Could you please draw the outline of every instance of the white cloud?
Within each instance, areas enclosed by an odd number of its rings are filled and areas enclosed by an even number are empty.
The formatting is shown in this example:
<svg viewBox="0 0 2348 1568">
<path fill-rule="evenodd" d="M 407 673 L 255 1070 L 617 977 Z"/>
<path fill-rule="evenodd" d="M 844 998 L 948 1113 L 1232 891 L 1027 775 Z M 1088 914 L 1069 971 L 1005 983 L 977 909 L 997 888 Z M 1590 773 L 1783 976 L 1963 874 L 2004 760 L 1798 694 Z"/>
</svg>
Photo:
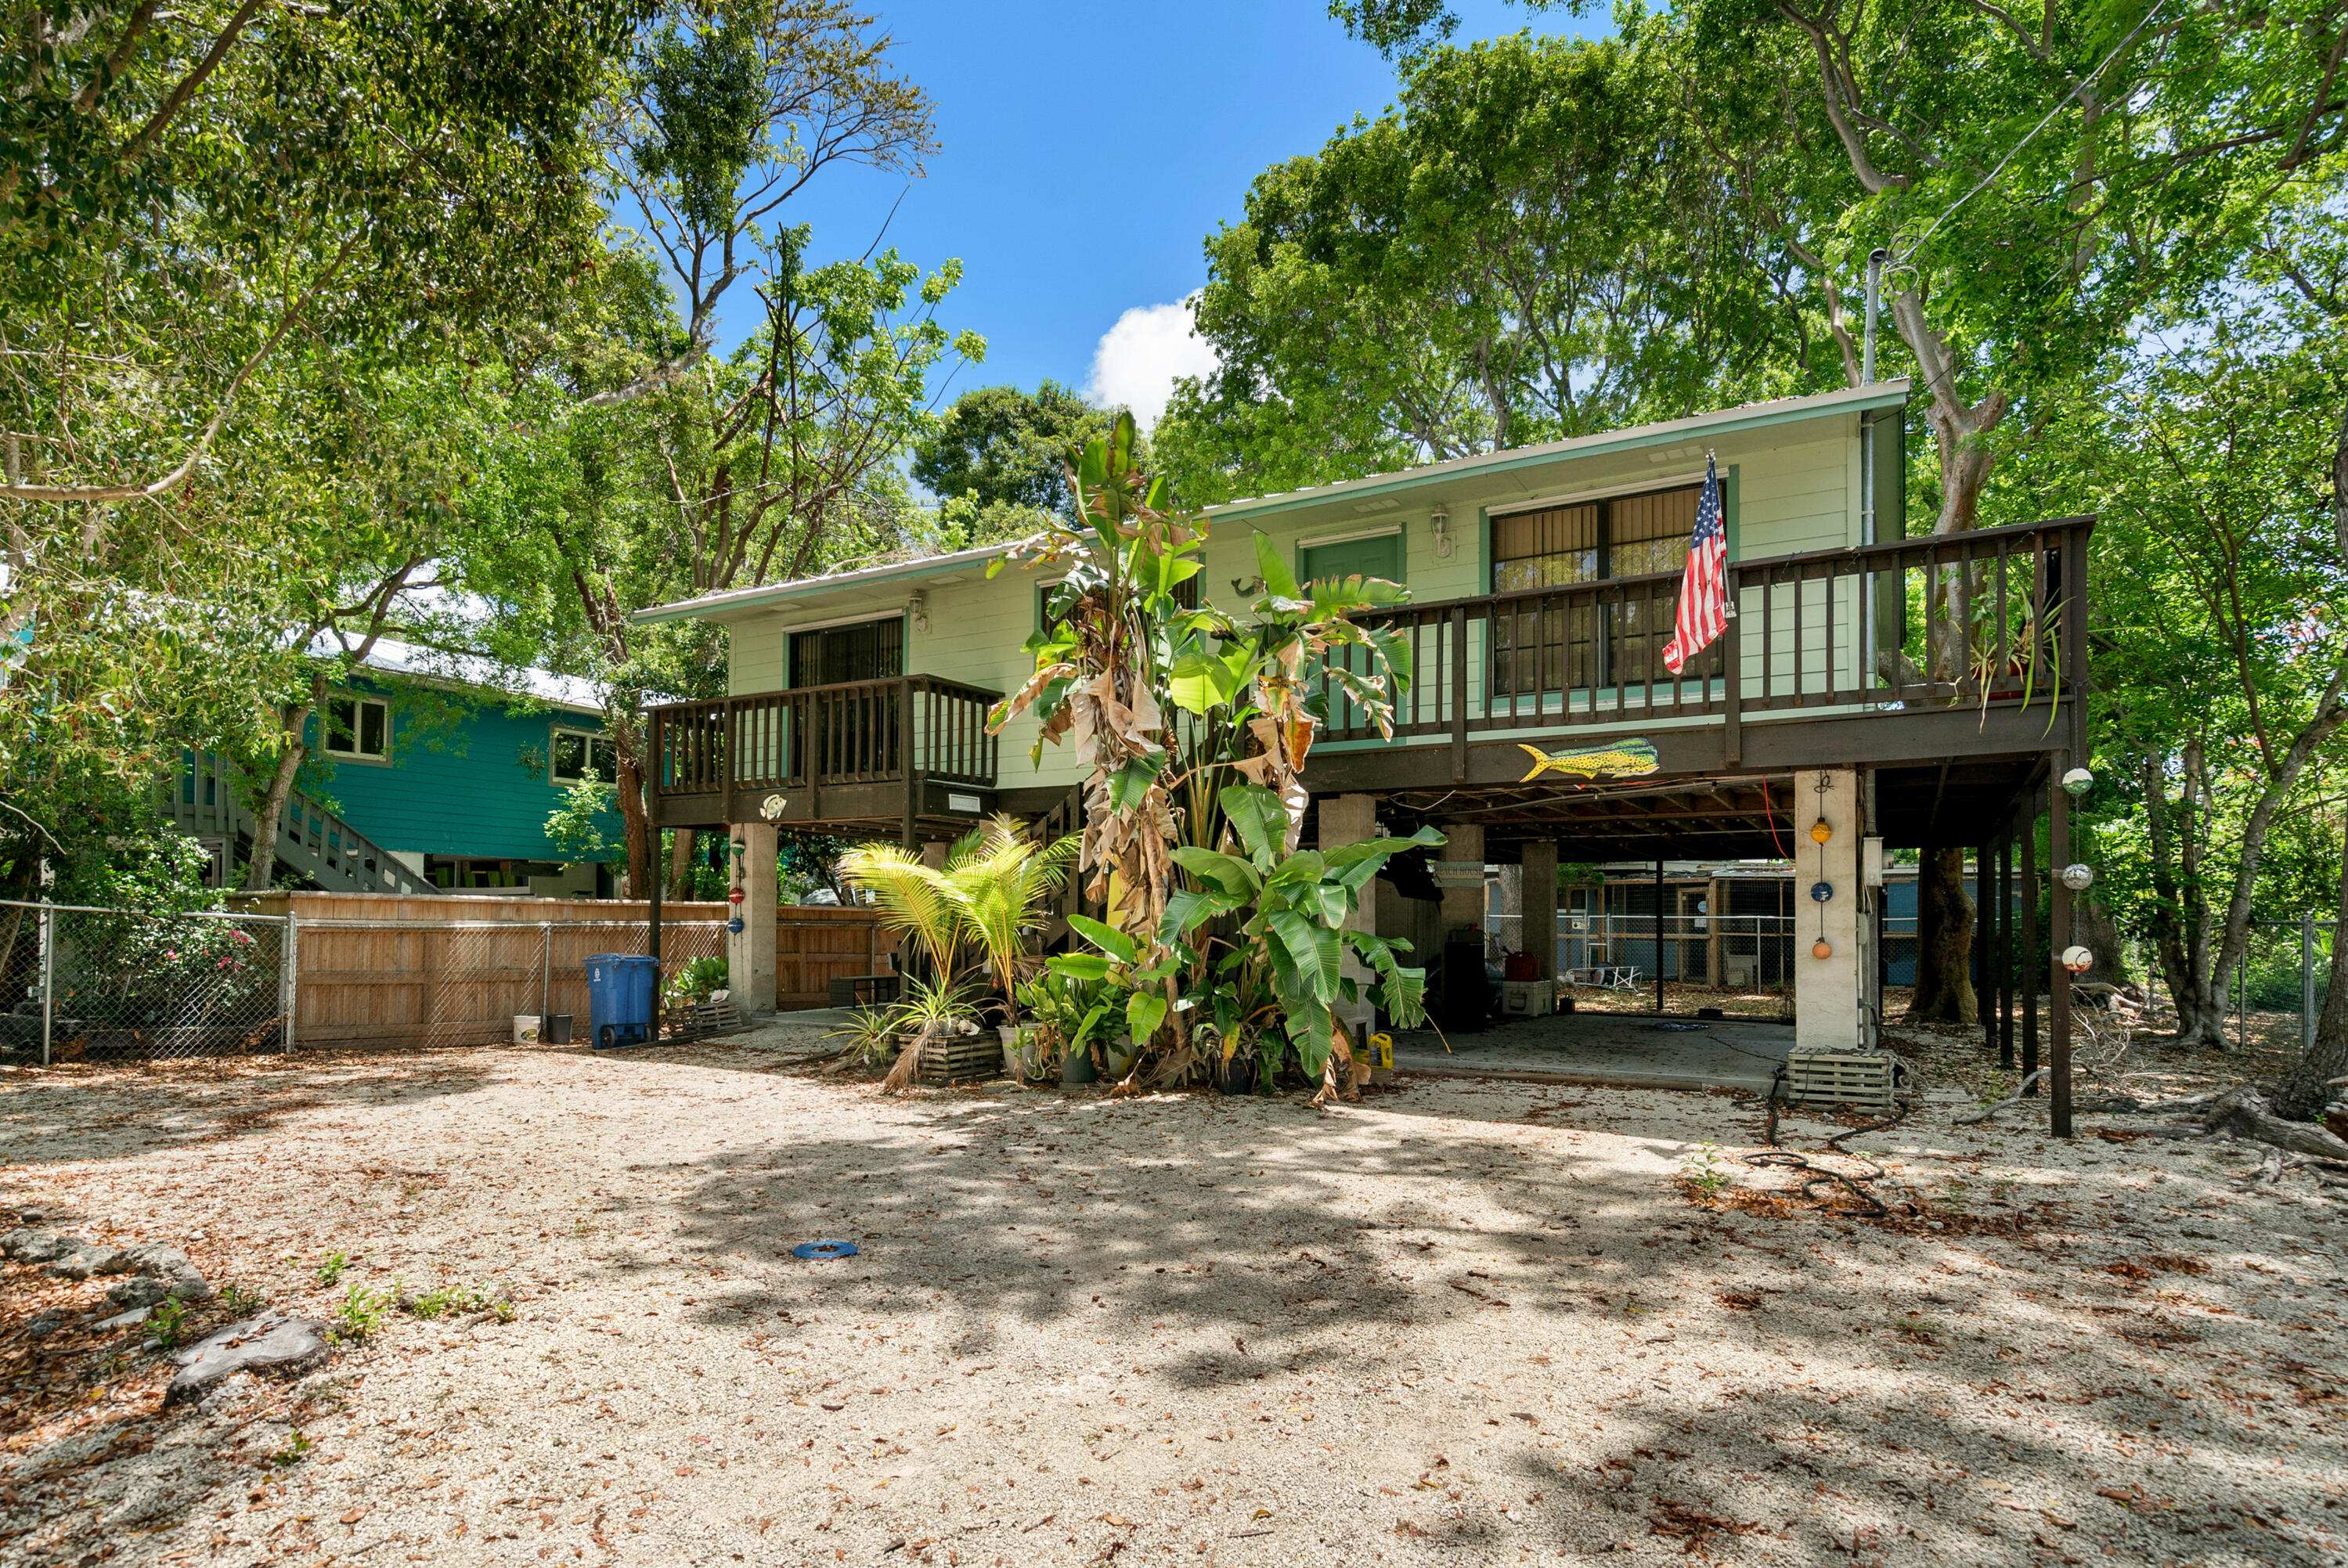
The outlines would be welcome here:
<svg viewBox="0 0 2348 1568">
<path fill-rule="evenodd" d="M 1177 377 L 1208 376 L 1219 366 L 1215 351 L 1206 341 L 1192 335 L 1192 307 L 1189 301 L 1127 309 L 1097 343 L 1086 396 L 1097 405 L 1129 407 L 1143 428 L 1152 427 L 1166 409 Z"/>
</svg>

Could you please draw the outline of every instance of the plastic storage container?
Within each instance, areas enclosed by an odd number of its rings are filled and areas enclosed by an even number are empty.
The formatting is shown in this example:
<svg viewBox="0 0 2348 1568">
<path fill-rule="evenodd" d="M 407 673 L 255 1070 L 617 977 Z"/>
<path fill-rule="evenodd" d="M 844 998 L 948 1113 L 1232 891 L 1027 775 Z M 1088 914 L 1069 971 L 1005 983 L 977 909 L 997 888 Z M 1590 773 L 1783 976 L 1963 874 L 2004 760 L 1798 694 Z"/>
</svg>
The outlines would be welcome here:
<svg viewBox="0 0 2348 1568">
<path fill-rule="evenodd" d="M 654 1003 L 658 981 L 658 960 L 647 955 L 603 954 L 588 956 L 584 965 L 590 997 L 590 1044 L 596 1048 L 650 1043 L 654 1037 Z"/>
</svg>

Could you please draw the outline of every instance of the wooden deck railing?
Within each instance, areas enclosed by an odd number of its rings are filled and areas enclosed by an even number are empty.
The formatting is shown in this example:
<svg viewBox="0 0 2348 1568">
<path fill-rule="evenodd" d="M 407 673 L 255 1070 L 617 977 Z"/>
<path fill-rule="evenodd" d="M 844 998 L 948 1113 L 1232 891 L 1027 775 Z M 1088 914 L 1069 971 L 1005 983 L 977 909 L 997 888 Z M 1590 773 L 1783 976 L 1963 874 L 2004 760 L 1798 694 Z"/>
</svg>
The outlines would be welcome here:
<svg viewBox="0 0 2348 1568">
<path fill-rule="evenodd" d="M 918 676 L 767 692 L 650 708 L 655 791 L 662 796 L 735 794 L 846 784 L 889 783 L 914 779 L 992 789 L 995 780 L 996 742 L 985 730 L 985 715 L 1000 694 L 934 676 Z"/>
<path fill-rule="evenodd" d="M 1462 752 L 1470 734 L 1712 716 L 1723 719 L 1732 759 L 1745 716 L 1853 705 L 2049 705 L 2081 689 L 2085 677 L 2085 551 L 2093 519 L 2071 519 L 1729 563 L 1730 595 L 1738 612 L 1725 634 L 1673 676 L 1661 660 L 1673 634 L 1681 575 L 1676 572 L 1407 606 L 1362 622 L 1399 627 L 1409 638 L 1415 678 L 1394 715 L 1397 736 L 1448 738 Z M 1377 734 L 1333 677 L 1323 676 L 1330 742 L 1375 738 Z"/>
</svg>

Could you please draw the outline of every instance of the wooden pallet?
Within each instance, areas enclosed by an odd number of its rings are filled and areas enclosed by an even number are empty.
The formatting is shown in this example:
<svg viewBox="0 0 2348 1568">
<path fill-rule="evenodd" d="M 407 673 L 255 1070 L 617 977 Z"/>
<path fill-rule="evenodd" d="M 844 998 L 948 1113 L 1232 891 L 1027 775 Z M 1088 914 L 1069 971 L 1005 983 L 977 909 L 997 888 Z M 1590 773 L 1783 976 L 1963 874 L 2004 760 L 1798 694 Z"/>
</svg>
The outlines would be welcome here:
<svg viewBox="0 0 2348 1568">
<path fill-rule="evenodd" d="M 663 1009 L 660 1035 L 663 1039 L 673 1042 L 695 1040 L 740 1032 L 748 1026 L 736 1003 L 731 1000 L 672 1006 Z"/>
<path fill-rule="evenodd" d="M 1793 1104 L 1846 1104 L 1886 1113 L 1893 1109 L 1893 1059 L 1889 1054 L 1795 1049 L 1787 1057 L 1787 1099 Z"/>
<path fill-rule="evenodd" d="M 1002 1076 L 1003 1054 L 1000 1037 L 994 1029 L 982 1029 L 977 1035 L 947 1037 L 930 1041 L 922 1049 L 918 1077 L 924 1082 L 972 1081 Z"/>
</svg>

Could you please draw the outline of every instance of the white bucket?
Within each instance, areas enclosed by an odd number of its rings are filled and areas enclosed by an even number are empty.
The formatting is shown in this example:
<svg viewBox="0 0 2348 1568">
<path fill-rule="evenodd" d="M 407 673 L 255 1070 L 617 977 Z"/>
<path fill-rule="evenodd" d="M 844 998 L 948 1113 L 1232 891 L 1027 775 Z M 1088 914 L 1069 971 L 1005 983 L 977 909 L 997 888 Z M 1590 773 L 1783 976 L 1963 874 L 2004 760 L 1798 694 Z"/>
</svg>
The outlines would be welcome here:
<svg viewBox="0 0 2348 1568">
<path fill-rule="evenodd" d="M 534 1046 L 540 1042 L 541 1020 L 541 1015 L 520 1015 L 513 1017 L 513 1044 L 517 1046 Z"/>
</svg>

